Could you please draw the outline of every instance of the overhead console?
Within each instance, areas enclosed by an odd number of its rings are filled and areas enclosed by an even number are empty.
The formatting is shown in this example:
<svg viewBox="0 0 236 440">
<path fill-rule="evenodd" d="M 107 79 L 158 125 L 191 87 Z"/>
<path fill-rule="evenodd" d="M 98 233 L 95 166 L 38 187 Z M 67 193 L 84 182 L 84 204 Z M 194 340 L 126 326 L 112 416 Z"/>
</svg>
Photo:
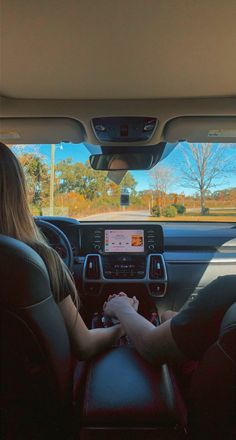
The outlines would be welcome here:
<svg viewBox="0 0 236 440">
<path fill-rule="evenodd" d="M 125 142 L 148 141 L 153 135 L 158 123 L 157 118 L 153 117 L 101 117 L 99 118 L 94 118 L 92 121 L 92 126 L 95 134 L 97 138 L 100 142 Z"/>
<path fill-rule="evenodd" d="M 149 225 L 145 224 L 131 225 L 112 225 L 93 225 L 83 225 L 81 232 L 81 251 L 86 256 L 85 261 L 83 275 L 83 280 L 85 284 L 94 283 L 94 292 L 98 292 L 97 283 L 103 284 L 110 283 L 145 283 L 151 296 L 164 296 L 167 284 L 167 275 L 163 255 L 163 233 L 161 225 Z M 93 290 L 91 285 L 89 291 Z"/>
</svg>

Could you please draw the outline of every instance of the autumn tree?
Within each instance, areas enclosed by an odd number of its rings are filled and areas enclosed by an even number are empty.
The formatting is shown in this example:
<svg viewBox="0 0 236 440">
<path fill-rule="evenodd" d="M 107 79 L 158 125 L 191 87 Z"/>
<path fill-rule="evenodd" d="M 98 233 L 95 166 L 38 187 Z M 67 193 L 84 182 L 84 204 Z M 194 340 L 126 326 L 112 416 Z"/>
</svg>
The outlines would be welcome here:
<svg viewBox="0 0 236 440">
<path fill-rule="evenodd" d="M 42 215 L 42 210 L 43 206 L 47 205 L 49 200 L 49 170 L 47 165 L 44 161 L 44 158 L 40 155 L 32 153 L 23 153 L 18 156 L 18 158 L 23 168 L 26 180 L 28 198 L 30 204 L 34 205 L 38 210 L 40 215 Z"/>
<path fill-rule="evenodd" d="M 92 200 L 103 193 L 105 191 L 104 184 L 104 173 L 100 172 L 96 172 L 87 165 L 80 162 L 73 163 L 72 158 L 66 158 L 68 159 L 59 162 L 56 166 L 55 170 L 56 170 L 57 192 L 68 193 L 73 191 L 84 196 L 85 199 Z"/>
<path fill-rule="evenodd" d="M 73 191 L 84 196 L 85 200 L 93 200 L 99 197 L 109 196 L 118 197 L 120 193 L 120 187 L 107 178 L 107 172 L 95 170 L 91 168 L 89 162 L 83 163 L 79 162 L 73 163 L 72 158 L 68 158 L 60 162 L 56 166 L 56 175 L 58 192 L 67 193 Z M 128 171 L 122 181 L 122 186 L 125 186 L 129 188 L 131 193 L 135 193 L 136 181 Z"/>
<path fill-rule="evenodd" d="M 150 175 L 152 179 L 152 183 L 151 185 L 154 191 L 155 191 L 155 195 L 157 200 L 157 204 L 159 207 L 161 212 L 164 207 L 166 203 L 166 199 L 167 193 L 169 190 L 172 184 L 175 182 L 176 178 L 171 167 L 166 166 L 159 164 L 158 164 L 151 170 Z"/>
<path fill-rule="evenodd" d="M 201 209 L 201 213 L 203 216 L 206 212 L 205 202 L 206 196 L 212 188 L 223 183 L 223 179 L 227 177 L 231 172 L 235 171 L 235 167 L 232 155 L 227 154 L 227 148 L 222 144 L 213 145 L 209 143 L 204 143 L 196 144 L 190 143 L 187 145 L 182 145 L 181 150 L 183 155 L 182 176 L 184 186 L 190 188 L 197 190 L 197 191 L 200 196 Z M 236 162 L 236 158 L 234 154 L 234 159 Z"/>
</svg>

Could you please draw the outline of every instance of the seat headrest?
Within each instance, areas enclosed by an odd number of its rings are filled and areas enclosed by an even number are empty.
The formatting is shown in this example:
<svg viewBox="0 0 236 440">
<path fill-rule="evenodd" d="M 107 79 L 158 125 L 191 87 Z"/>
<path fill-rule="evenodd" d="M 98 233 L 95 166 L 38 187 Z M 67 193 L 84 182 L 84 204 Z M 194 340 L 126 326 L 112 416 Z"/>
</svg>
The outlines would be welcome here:
<svg viewBox="0 0 236 440">
<path fill-rule="evenodd" d="M 0 304 L 9 307 L 18 308 L 30 306 L 44 300 L 52 295 L 51 293 L 49 276 L 45 265 L 40 256 L 29 246 L 13 238 L 6 236 L 0 234 Z"/>
</svg>

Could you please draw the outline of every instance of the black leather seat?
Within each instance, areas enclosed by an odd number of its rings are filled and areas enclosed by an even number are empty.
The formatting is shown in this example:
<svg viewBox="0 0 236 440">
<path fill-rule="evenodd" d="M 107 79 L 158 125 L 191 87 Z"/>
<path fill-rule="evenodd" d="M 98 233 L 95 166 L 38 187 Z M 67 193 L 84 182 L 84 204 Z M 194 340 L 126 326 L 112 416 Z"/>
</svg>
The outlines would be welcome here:
<svg viewBox="0 0 236 440">
<path fill-rule="evenodd" d="M 189 412 L 189 426 L 191 434 L 191 438 L 196 439 L 221 440 L 223 439 L 232 440 L 236 438 L 236 303 L 234 303 L 225 314 L 221 326 L 218 339 L 206 352 L 197 369 L 192 378 L 190 393 Z"/>
<path fill-rule="evenodd" d="M 47 438 L 50 432 L 58 432 L 57 439 L 59 439 L 71 412 L 72 380 L 70 344 L 62 316 L 51 294 L 49 279 L 45 265 L 39 255 L 26 245 L 14 239 L 0 235 L 0 301 L 1 335 L 1 394 L 2 428 L 4 438 L 11 440 L 21 439 Z"/>
</svg>

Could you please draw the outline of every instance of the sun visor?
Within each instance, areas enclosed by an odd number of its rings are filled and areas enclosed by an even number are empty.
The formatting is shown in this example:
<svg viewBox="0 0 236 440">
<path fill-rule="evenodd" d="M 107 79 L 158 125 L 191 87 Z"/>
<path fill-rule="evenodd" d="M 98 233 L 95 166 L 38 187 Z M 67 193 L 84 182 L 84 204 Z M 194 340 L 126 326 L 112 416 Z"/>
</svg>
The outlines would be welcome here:
<svg viewBox="0 0 236 440">
<path fill-rule="evenodd" d="M 85 131 L 83 125 L 78 121 L 68 118 L 0 118 L 0 141 L 7 144 L 47 144 L 65 142 L 79 143 L 84 141 L 85 137 Z"/>
<path fill-rule="evenodd" d="M 179 117 L 169 121 L 165 126 L 164 131 L 164 140 L 170 143 L 181 141 L 198 142 L 219 142 L 232 143 L 236 142 L 236 117 Z"/>
</svg>

